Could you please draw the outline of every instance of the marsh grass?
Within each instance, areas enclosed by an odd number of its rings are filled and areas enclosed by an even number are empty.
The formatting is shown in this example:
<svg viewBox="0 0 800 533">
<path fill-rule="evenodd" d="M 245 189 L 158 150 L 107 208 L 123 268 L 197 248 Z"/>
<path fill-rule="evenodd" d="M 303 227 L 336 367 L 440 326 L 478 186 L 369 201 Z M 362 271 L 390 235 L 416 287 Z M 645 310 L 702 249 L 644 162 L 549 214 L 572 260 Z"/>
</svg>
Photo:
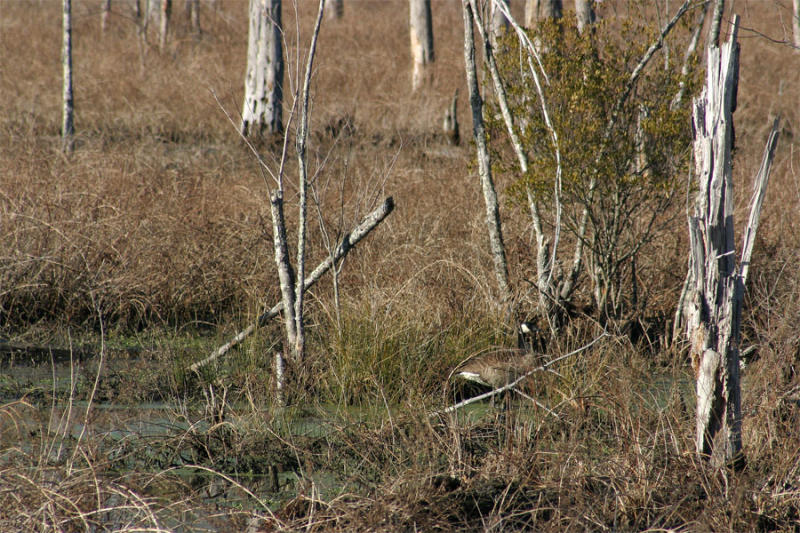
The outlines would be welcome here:
<svg viewBox="0 0 800 533">
<path fill-rule="evenodd" d="M 62 389 L 39 383 L 36 393 L 0 406 L 0 530 L 35 531 L 247 529 L 320 531 L 475 530 L 796 530 L 800 519 L 798 334 L 798 189 L 796 140 L 800 56 L 753 34 L 743 37 L 734 169 L 738 204 L 744 207 L 772 114 L 783 113 L 784 124 L 749 280 L 743 347 L 753 349 L 743 374 L 744 442 L 748 464 L 742 472 L 714 471 L 694 455 L 692 377 L 681 346 L 664 341 L 686 268 L 686 232 L 682 217 L 638 258 L 641 313 L 604 324 L 611 337 L 525 383 L 524 391 L 549 410 L 511 393 L 495 408 L 479 404 L 448 418 L 428 415 L 471 392 L 447 378 L 458 363 L 491 347 L 516 345 L 498 313 L 480 195 L 468 146 L 447 147 L 440 133 L 441 116 L 462 79 L 461 17 L 456 2 L 434 3 L 437 59 L 430 85 L 411 95 L 406 41 L 395 2 L 358 2 L 360 25 L 346 19 L 323 26 L 315 90 L 310 164 L 317 171 L 323 227 L 311 224 L 311 264 L 325 257 L 327 247 L 386 195 L 394 196 L 398 209 L 342 264 L 336 290 L 328 277 L 309 292 L 308 363 L 297 374 L 296 403 L 282 412 L 272 406 L 271 355 L 281 348 L 281 325 L 272 323 L 199 374 L 185 370 L 278 301 L 265 176 L 224 115 L 237 116 L 244 73 L 246 13 L 235 1 L 202 11 L 202 37 L 194 38 L 180 15 L 166 54 L 138 42 L 127 4 L 114 2 L 110 29 L 101 37 L 97 4 L 76 2 L 76 151 L 70 159 L 59 155 L 58 3 L 4 2 L 0 14 L 0 268 L 0 333 L 9 340 L 55 346 L 104 344 L 110 349 L 95 390 L 96 363 L 87 363 Z M 511 275 L 523 314 L 535 307 L 533 244 L 525 210 L 509 200 L 508 180 L 498 179 Z M 540 346 L 551 358 L 566 353 L 600 334 L 585 281 L 572 321 Z M 169 405 L 156 416 L 160 434 L 136 429 L 115 440 L 126 422 L 121 414 L 86 416 L 86 399 L 118 407 L 158 401 Z M 743 25 L 773 36 L 789 9 L 777 3 L 745 1 Z M 635 15 L 655 24 L 658 14 L 629 2 L 603 2 L 606 18 Z M 286 12 L 289 52 L 295 54 L 294 33 L 308 31 L 314 11 L 302 1 L 299 24 Z M 275 165 L 275 147 L 258 145 L 263 160 Z M 458 104 L 464 133 L 470 130 L 464 97 Z M 136 357 L 122 357 L 122 348 L 141 348 Z M 670 57 L 680 57 L 683 44 L 673 42 Z"/>
</svg>

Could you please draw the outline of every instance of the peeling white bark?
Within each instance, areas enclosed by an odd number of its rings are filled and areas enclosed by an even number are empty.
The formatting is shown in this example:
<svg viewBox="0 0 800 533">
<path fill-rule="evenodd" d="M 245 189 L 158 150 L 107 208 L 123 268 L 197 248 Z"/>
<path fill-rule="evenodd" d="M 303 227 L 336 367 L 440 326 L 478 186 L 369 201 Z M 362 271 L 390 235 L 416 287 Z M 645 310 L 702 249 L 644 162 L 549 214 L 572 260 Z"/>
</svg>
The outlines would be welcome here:
<svg viewBox="0 0 800 533">
<path fill-rule="evenodd" d="M 243 135 L 252 136 L 264 134 L 279 135 L 283 133 L 282 115 L 284 64 L 282 41 L 281 0 L 250 0 L 247 63 L 244 100 L 240 130 Z"/>
<path fill-rule="evenodd" d="M 696 452 L 709 458 L 715 467 L 738 463 L 741 456 L 741 406 L 739 350 L 742 304 L 750 259 L 773 154 L 777 141 L 777 120 L 770 136 L 761 169 L 758 173 L 741 258 L 737 266 L 735 256 L 733 182 L 732 173 L 733 121 L 738 80 L 738 16 L 734 16 L 729 41 L 720 48 L 712 44 L 708 47 L 706 85 L 701 95 L 694 100 L 693 117 L 695 168 L 698 190 L 695 213 L 689 220 L 691 253 L 690 300 L 687 319 L 687 335 L 691 345 L 691 355 L 697 376 Z"/>
</svg>

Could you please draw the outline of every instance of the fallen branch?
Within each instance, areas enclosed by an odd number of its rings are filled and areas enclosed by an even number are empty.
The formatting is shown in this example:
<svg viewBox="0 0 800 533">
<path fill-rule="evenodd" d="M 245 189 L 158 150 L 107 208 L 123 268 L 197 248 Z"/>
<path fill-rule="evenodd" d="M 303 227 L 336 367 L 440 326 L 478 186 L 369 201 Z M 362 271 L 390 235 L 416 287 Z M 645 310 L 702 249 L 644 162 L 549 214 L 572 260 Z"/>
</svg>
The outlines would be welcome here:
<svg viewBox="0 0 800 533">
<path fill-rule="evenodd" d="M 314 284 L 335 264 L 344 257 L 365 237 L 393 211 L 394 207 L 393 197 L 388 197 L 380 206 L 364 218 L 359 225 L 343 237 L 341 241 L 332 254 L 319 264 L 304 281 L 304 290 L 308 290 Z M 257 320 L 207 357 L 189 366 L 188 370 L 195 372 L 207 364 L 221 357 L 276 315 L 282 310 L 284 304 L 278 303 L 266 312 L 259 316 Z"/>
<path fill-rule="evenodd" d="M 429 413 L 429 417 L 454 412 L 460 408 L 515 388 L 520 383 L 533 374 L 538 372 L 547 371 L 549 367 L 560 361 L 582 352 L 589 348 L 600 340 L 609 334 L 605 332 L 586 345 L 573 351 L 549 361 L 538 367 L 533 369 L 511 382 L 503 386 L 483 394 L 468 399 L 441 410 L 434 411 Z"/>
</svg>

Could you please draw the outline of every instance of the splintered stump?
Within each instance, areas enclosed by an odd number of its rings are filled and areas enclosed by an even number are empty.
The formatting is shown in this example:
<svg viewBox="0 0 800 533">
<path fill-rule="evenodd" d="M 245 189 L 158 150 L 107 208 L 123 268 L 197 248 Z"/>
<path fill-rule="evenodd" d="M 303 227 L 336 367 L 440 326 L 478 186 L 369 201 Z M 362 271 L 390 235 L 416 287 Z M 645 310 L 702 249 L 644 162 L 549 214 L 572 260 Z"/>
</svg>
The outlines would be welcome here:
<svg viewBox="0 0 800 533">
<path fill-rule="evenodd" d="M 741 465 L 741 403 L 739 361 L 740 328 L 744 290 L 761 207 L 769 176 L 769 169 L 777 139 L 777 119 L 773 127 L 759 172 L 755 179 L 754 193 L 740 261 L 736 262 L 733 213 L 734 209 L 731 158 L 733 143 L 733 113 L 735 109 L 738 78 L 738 53 L 737 34 L 739 18 L 735 15 L 729 41 L 720 47 L 712 45 L 708 49 L 706 85 L 693 105 L 694 157 L 698 191 L 694 216 L 689 217 L 690 255 L 689 289 L 685 312 L 692 364 L 696 374 L 697 411 L 696 416 L 696 452 L 709 458 L 714 466 Z"/>
</svg>

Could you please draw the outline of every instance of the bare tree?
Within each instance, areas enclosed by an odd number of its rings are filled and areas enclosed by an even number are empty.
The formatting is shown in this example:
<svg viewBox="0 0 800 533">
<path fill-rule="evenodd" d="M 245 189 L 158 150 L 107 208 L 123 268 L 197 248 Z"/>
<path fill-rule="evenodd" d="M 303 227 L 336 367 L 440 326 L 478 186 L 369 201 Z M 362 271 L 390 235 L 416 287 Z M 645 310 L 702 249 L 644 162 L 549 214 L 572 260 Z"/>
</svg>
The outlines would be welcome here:
<svg viewBox="0 0 800 533">
<path fill-rule="evenodd" d="M 160 34 L 159 41 L 159 46 L 162 52 L 166 49 L 167 42 L 172 8 L 172 0 L 161 0 Z"/>
<path fill-rule="evenodd" d="M 195 35 L 199 35 L 201 33 L 200 20 L 200 4 L 199 0 L 186 0 L 185 5 L 185 10 L 191 26 L 192 31 Z"/>
<path fill-rule="evenodd" d="M 796 48 L 800 49 L 800 0 L 793 0 L 792 20 L 793 34 L 793 41 Z"/>
<path fill-rule="evenodd" d="M 525 8 L 525 26 L 530 28 L 536 25 L 538 21 L 548 19 L 556 20 L 562 18 L 563 10 L 562 0 L 527 0 Z"/>
<path fill-rule="evenodd" d="M 364 217 L 360 223 L 342 236 L 339 242 L 325 260 L 320 263 L 306 278 L 304 282 L 304 290 L 311 288 L 328 270 L 335 269 L 347 255 L 360 242 L 388 216 L 394 210 L 394 199 L 388 196 L 380 206 Z M 218 348 L 207 357 L 190 365 L 187 370 L 198 373 L 199 369 L 223 356 L 249 336 L 257 329 L 279 314 L 283 308 L 283 302 L 281 301 L 259 316 L 255 322 L 235 335 L 231 340 Z"/>
<path fill-rule="evenodd" d="M 443 130 L 446 138 L 451 145 L 458 146 L 460 143 L 460 127 L 457 115 L 458 89 L 456 89 L 452 100 L 445 112 L 443 123 Z"/>
<path fill-rule="evenodd" d="M 707 52 L 707 81 L 702 93 L 694 100 L 693 117 L 695 168 L 698 190 L 694 216 L 689 217 L 691 298 L 687 311 L 687 335 L 691 344 L 690 353 L 697 380 L 696 452 L 710 458 L 713 466 L 740 465 L 742 444 L 741 427 L 741 400 L 739 366 L 740 329 L 743 297 L 759 218 L 778 135 L 778 120 L 774 124 L 756 181 L 739 264 L 735 261 L 734 211 L 732 165 L 733 133 L 733 115 L 736 105 L 738 77 L 738 16 L 734 16 L 729 41 L 720 48 L 710 41 Z"/>
<path fill-rule="evenodd" d="M 284 62 L 282 44 L 281 0 L 250 0 L 249 11 L 249 27 L 247 61 L 247 67 L 245 79 L 245 91 L 240 132 L 247 137 L 267 133 L 271 135 L 281 135 L 283 131 L 282 111 L 283 95 Z"/>
<path fill-rule="evenodd" d="M 711 25 L 709 32 L 709 44 L 713 44 L 714 46 L 719 47 L 719 38 L 722 18 L 724 10 L 725 0 L 715 0 L 715 5 Z"/>
<path fill-rule="evenodd" d="M 71 0 L 62 0 L 62 10 L 62 70 L 63 74 L 62 89 L 62 151 L 68 154 L 72 152 L 74 148 L 74 107 L 73 84 L 72 57 L 72 37 L 71 14 Z"/>
<path fill-rule="evenodd" d="M 686 79 L 689 73 L 691 58 L 696 52 L 707 14 L 710 1 L 706 0 L 697 18 L 691 38 L 684 54 L 684 58 L 681 70 L 681 79 L 678 92 L 672 102 L 673 108 L 679 106 L 683 99 L 686 89 Z"/>
<path fill-rule="evenodd" d="M 101 32 L 105 33 L 107 26 L 111 10 L 111 0 L 103 0 L 101 8 Z"/>
<path fill-rule="evenodd" d="M 575 7 L 578 31 L 581 33 L 595 22 L 596 16 L 593 6 L 593 0 L 575 0 Z"/>
<path fill-rule="evenodd" d="M 412 90 L 416 90 L 422 85 L 427 65 L 434 61 L 434 44 L 430 0 L 409 0 L 410 15 L 409 13 L 410 45 L 413 64 L 412 83 Z"/>
<path fill-rule="evenodd" d="M 508 10 L 510 5 L 510 0 L 499 0 L 491 3 L 491 33 L 492 43 L 507 30 L 509 26 L 509 22 L 503 13 L 503 10 L 498 7 L 497 2 L 498 2 L 502 2 L 505 6 L 506 10 Z"/>
<path fill-rule="evenodd" d="M 497 194 L 492 177 L 490 157 L 487 145 L 487 138 L 483 118 L 483 101 L 479 91 L 475 56 L 474 23 L 474 12 L 470 0 L 462 0 L 464 23 L 464 50 L 467 84 L 473 122 L 473 138 L 476 145 L 479 177 L 484 198 L 490 248 L 501 299 L 501 305 L 506 311 L 508 322 L 513 316 L 513 305 L 503 238 Z"/>
<path fill-rule="evenodd" d="M 344 13 L 344 0 L 326 0 L 325 10 L 329 19 L 334 20 L 342 18 Z"/>
</svg>

